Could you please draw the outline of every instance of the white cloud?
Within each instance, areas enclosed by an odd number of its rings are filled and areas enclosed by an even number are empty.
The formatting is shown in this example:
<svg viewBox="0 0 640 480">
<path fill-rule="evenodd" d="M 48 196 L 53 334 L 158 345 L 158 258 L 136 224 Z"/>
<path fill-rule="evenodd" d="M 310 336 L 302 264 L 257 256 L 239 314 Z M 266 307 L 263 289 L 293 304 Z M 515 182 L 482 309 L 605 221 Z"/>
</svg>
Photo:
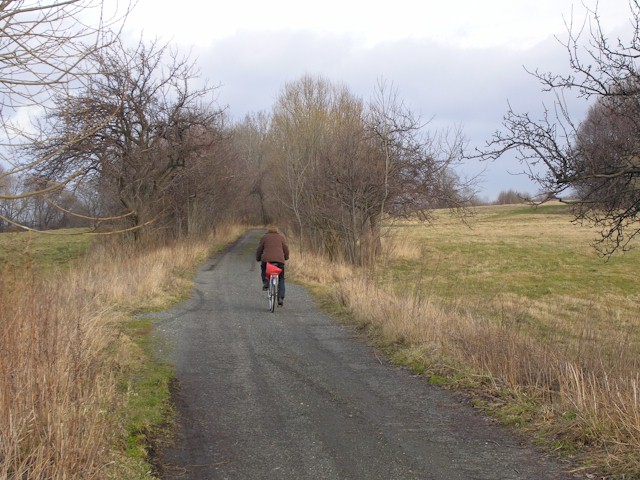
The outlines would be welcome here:
<svg viewBox="0 0 640 480">
<path fill-rule="evenodd" d="M 525 72 L 524 67 L 559 72 L 567 69 L 567 55 L 553 36 L 566 37 L 566 20 L 582 24 L 586 14 L 582 3 L 571 0 L 450 0 L 446 2 L 427 0 L 397 0 L 393 2 L 349 0 L 326 0 L 321 3 L 289 0 L 217 2 L 190 0 L 140 0 L 127 25 L 132 36 L 143 30 L 146 38 L 160 37 L 184 45 L 194 45 L 203 75 L 214 83 L 221 83 L 219 98 L 234 117 L 241 118 L 247 113 L 270 109 L 285 83 L 296 80 L 305 74 L 321 75 L 332 81 L 344 83 L 356 94 L 368 99 L 379 77 L 394 82 L 408 106 L 426 118 L 434 117 L 434 125 L 462 125 L 473 146 L 483 144 L 499 126 L 509 101 L 517 111 L 539 111 L 543 97 L 537 81 Z M 512 158 L 506 158 L 490 166 L 483 193 L 492 198 L 503 189 L 513 188 L 533 193 L 536 187 L 523 177 L 514 177 L 507 173 L 521 170 Z M 623 28 L 629 11 L 627 0 L 608 0 L 598 8 L 603 26 L 608 30 Z M 481 169 L 478 164 L 466 167 L 472 175 Z M 584 103 L 574 103 L 577 114 L 584 112 Z"/>
<path fill-rule="evenodd" d="M 571 19 L 574 7 L 578 21 L 584 17 L 584 8 L 581 3 L 573 0 L 452 0 L 446 1 L 420 0 L 326 0 L 320 3 L 301 0 L 236 0 L 232 2 L 212 2 L 208 0 L 139 0 L 129 20 L 130 29 L 137 30 L 143 29 L 148 35 L 170 38 L 179 43 L 207 46 L 218 40 L 249 32 L 304 31 L 325 35 L 347 35 L 368 46 L 384 42 L 406 39 L 428 39 L 444 44 L 466 48 L 483 48 L 497 46 L 527 48 L 549 36 L 565 31 L 564 19 Z M 620 23 L 629 9 L 626 0 L 608 0 L 607 5 L 599 7 L 603 18 L 613 28 Z"/>
</svg>

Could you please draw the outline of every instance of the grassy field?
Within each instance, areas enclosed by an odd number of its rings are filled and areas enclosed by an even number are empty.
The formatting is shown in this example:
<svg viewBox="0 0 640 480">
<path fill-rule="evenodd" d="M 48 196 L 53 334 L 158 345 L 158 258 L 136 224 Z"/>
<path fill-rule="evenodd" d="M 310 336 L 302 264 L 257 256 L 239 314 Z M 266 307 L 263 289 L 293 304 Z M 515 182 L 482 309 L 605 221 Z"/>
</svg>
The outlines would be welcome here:
<svg viewBox="0 0 640 480">
<path fill-rule="evenodd" d="M 640 340 L 640 285 L 637 274 L 640 264 L 640 248 L 606 259 L 598 256 L 592 246 L 596 231 L 573 224 L 567 207 L 557 204 L 536 208 L 523 205 L 480 207 L 467 226 L 441 210 L 431 226 L 410 222 L 395 224 L 385 242 L 385 255 L 375 269 L 363 272 L 341 265 L 329 265 L 309 256 L 294 262 L 292 270 L 329 296 L 334 309 L 337 305 L 352 320 L 369 331 L 378 345 L 397 361 L 410 366 L 435 383 L 468 390 L 478 408 L 526 430 L 537 441 L 560 454 L 573 456 L 580 467 L 595 473 L 604 472 L 624 478 L 640 478 Z M 336 287 L 331 293 L 319 286 L 331 283 Z"/>
<path fill-rule="evenodd" d="M 542 339 L 554 338 L 564 344 L 574 344 L 569 339 L 580 340 L 585 335 L 598 342 L 597 348 L 611 342 L 610 351 L 615 352 L 621 339 L 637 347 L 630 348 L 634 355 L 640 350 L 639 310 L 640 286 L 637 273 L 640 266 L 640 248 L 606 259 L 594 252 L 592 243 L 597 234 L 593 230 L 573 224 L 567 207 L 559 204 L 534 208 L 523 206 L 499 206 L 478 208 L 476 217 L 466 226 L 442 213 L 432 226 L 411 224 L 397 225 L 389 242 L 391 255 L 379 278 L 381 283 L 401 294 L 408 284 L 413 289 L 412 294 L 431 299 L 437 305 L 468 309 L 478 315 L 516 326 Z M 581 343 L 572 346 L 584 347 Z"/>
<path fill-rule="evenodd" d="M 96 238 L 80 234 L 82 230 L 74 229 L 72 230 L 58 230 L 51 234 L 43 234 L 35 232 L 5 233 L 0 233 L 0 265 L 10 269 L 23 269 L 33 267 L 48 269 L 54 267 L 67 266 L 85 253 Z"/>
<path fill-rule="evenodd" d="M 482 207 L 467 227 L 454 219 L 441 214 L 433 226 L 410 224 L 399 225 L 393 230 L 396 251 L 393 257 L 393 273 L 402 279 L 426 276 L 436 280 L 430 284 L 433 294 L 445 298 L 465 296 L 486 298 L 502 294 L 510 294 L 533 300 L 566 296 L 583 298 L 604 295 L 639 295 L 640 286 L 636 280 L 636 272 L 640 259 L 638 251 L 612 257 L 607 261 L 595 253 L 590 243 L 594 236 L 594 230 L 574 225 L 566 206 L 532 208 L 519 206 Z"/>
</svg>

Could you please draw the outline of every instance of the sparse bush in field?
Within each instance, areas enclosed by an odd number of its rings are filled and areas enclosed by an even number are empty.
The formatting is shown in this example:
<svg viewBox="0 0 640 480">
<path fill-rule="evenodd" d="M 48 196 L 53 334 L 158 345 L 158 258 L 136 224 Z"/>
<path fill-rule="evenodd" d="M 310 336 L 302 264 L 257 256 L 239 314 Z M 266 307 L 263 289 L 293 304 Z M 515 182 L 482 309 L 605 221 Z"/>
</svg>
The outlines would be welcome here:
<svg viewBox="0 0 640 480">
<path fill-rule="evenodd" d="M 499 205 L 506 205 L 526 203 L 530 197 L 527 193 L 521 193 L 512 189 L 500 192 L 494 204 Z"/>
</svg>

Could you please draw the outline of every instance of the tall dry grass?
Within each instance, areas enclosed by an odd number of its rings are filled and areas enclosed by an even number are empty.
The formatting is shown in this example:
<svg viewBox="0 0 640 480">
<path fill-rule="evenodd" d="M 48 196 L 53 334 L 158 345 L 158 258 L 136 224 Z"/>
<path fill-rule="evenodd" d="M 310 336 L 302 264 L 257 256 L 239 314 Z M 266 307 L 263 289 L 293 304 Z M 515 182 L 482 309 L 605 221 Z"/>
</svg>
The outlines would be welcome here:
<svg viewBox="0 0 640 480">
<path fill-rule="evenodd" d="M 629 336 L 610 321 L 615 314 L 610 308 L 600 310 L 593 305 L 584 308 L 594 325 L 604 325 L 598 329 L 575 325 L 573 329 L 558 320 L 556 326 L 539 333 L 524 327 L 518 319 L 543 308 L 552 318 L 563 313 L 542 301 L 509 300 L 509 296 L 485 299 L 485 302 L 504 302 L 502 318 L 487 314 L 486 305 L 475 305 L 464 297 L 464 289 L 461 285 L 460 294 L 443 299 L 430 294 L 432 278 L 420 278 L 421 285 L 407 283 L 401 291 L 380 285 L 379 275 L 360 271 L 306 253 L 291 259 L 290 272 L 297 277 L 330 289 L 333 301 L 343 306 L 360 326 L 369 328 L 381 345 L 391 348 L 402 361 L 424 368 L 434 376 L 446 376 L 487 399 L 487 404 L 506 420 L 526 426 L 548 445 L 579 453 L 579 457 L 590 469 L 623 474 L 636 478 L 640 473 L 640 372 L 637 344 L 629 340 Z M 420 256 L 424 253 L 413 244 L 393 244 L 387 257 Z"/>
<path fill-rule="evenodd" d="M 36 479 L 96 477 L 109 455 L 110 410 L 115 392 L 105 350 L 111 339 L 104 326 L 106 319 L 103 311 L 94 311 L 86 298 L 63 285 L 37 279 L 18 278 L 9 285 L 3 278 L 0 294 L 2 299 L 2 316 L 0 325 L 0 479 Z"/>
<path fill-rule="evenodd" d="M 142 248 L 115 241 L 97 245 L 77 268 L 40 275 L 35 269 L 4 271 L 0 282 L 0 479 L 101 479 L 111 477 L 118 461 L 114 452 L 125 431 L 118 411 L 125 403 L 127 393 L 116 388 L 127 362 L 127 343 L 118 326 L 128 312 L 161 306 L 174 301 L 191 283 L 182 273 L 190 271 L 205 258 L 214 244 L 222 244 L 239 235 L 241 229 L 236 227 L 219 231 L 217 237 Z"/>
</svg>

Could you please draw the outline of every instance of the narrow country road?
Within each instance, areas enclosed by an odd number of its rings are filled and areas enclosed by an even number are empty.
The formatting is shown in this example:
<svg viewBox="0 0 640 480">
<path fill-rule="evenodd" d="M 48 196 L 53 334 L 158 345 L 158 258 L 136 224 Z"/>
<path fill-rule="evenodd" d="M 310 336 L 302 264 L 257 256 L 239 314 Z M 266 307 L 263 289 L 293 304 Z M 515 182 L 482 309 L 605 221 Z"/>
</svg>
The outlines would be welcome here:
<svg viewBox="0 0 640 480">
<path fill-rule="evenodd" d="M 530 446 L 521 444 L 515 436 L 457 400 L 456 394 L 438 389 L 404 369 L 387 364 L 355 331 L 340 325 L 318 310 L 304 289 L 289 282 L 284 306 L 272 314 L 267 311 L 266 295 L 261 290 L 258 265 L 252 257 L 261 232 L 252 232 L 235 244 L 230 251 L 208 262 L 199 272 L 192 298 L 170 311 L 161 313 L 155 332 L 167 341 L 164 352 L 176 368 L 178 385 L 175 400 L 179 418 L 174 442 L 161 448 L 157 455 L 163 480 L 186 479 L 367 479 L 477 480 L 524 479 L 545 480 L 579 478 L 563 472 L 563 467 Z"/>
</svg>

